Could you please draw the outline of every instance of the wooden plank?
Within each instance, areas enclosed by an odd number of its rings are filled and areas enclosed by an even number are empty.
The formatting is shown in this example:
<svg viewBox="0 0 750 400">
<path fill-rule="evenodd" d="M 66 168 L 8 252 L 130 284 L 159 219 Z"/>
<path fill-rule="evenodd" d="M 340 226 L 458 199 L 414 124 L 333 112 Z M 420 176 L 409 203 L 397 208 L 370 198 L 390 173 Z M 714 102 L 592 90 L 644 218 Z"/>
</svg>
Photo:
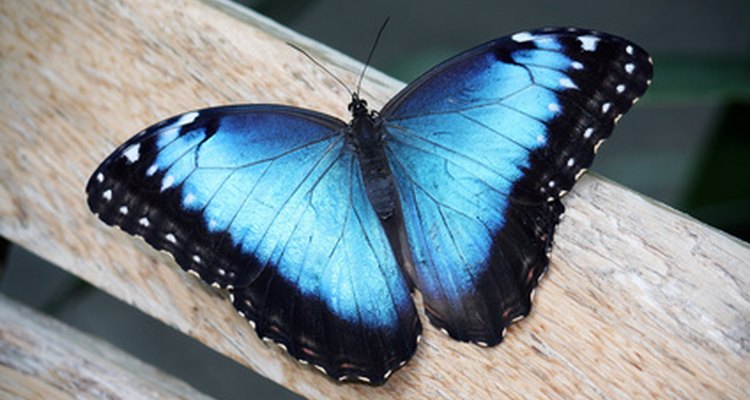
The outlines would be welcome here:
<svg viewBox="0 0 750 400">
<path fill-rule="evenodd" d="M 138 360 L 107 343 L 80 332 L 58 321 L 37 312 L 0 295 L 0 399 L 64 399 L 85 398 L 108 399 L 210 399 L 183 382 L 153 367 Z"/>
<path fill-rule="evenodd" d="M 91 0 L 74 2 L 34 0 L 0 3 L 0 66 L 0 113 L 3 117 L 0 198 L 0 233 L 101 288 L 297 392 L 311 398 L 367 398 L 568 397 L 748 397 L 750 369 L 750 246 L 619 186 L 594 176 L 585 177 L 565 200 L 568 217 L 560 224 L 549 273 L 540 286 L 532 316 L 511 328 L 504 344 L 488 350 L 452 341 L 427 324 L 422 343 L 413 361 L 381 388 L 335 384 L 309 367 L 302 367 L 277 348 L 265 346 L 219 294 L 183 273 L 173 262 L 140 241 L 104 226 L 85 209 L 83 188 L 89 174 L 114 147 L 148 124 L 189 109 L 241 102 L 278 102 L 313 108 L 346 118 L 347 94 L 326 75 L 283 41 L 299 42 L 344 80 L 354 83 L 359 67 L 347 58 L 228 3 L 184 0 L 177 2 Z M 376 108 L 401 85 L 375 72 L 365 83 L 365 95 Z"/>
</svg>

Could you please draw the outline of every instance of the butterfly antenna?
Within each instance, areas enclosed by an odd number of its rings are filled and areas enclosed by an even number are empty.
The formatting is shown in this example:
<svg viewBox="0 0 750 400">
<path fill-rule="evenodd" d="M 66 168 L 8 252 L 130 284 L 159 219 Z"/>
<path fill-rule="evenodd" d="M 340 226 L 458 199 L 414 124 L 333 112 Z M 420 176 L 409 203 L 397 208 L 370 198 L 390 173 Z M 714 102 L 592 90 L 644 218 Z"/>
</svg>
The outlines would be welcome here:
<svg viewBox="0 0 750 400">
<path fill-rule="evenodd" d="M 368 68 L 375 50 L 387 24 L 389 23 L 390 17 L 387 17 L 384 21 L 379 30 L 376 37 L 374 42 L 371 48 L 364 67 L 360 75 L 356 88 L 356 93 L 358 97 L 363 79 Z"/>
<path fill-rule="evenodd" d="M 323 65 L 314 58 L 303 49 L 292 43 L 286 41 L 286 44 L 293 48 L 301 53 L 309 59 L 316 65 L 319 67 L 335 80 L 337 82 L 343 86 L 350 96 L 354 96 L 354 94 L 348 86 L 341 80 Z"/>
</svg>

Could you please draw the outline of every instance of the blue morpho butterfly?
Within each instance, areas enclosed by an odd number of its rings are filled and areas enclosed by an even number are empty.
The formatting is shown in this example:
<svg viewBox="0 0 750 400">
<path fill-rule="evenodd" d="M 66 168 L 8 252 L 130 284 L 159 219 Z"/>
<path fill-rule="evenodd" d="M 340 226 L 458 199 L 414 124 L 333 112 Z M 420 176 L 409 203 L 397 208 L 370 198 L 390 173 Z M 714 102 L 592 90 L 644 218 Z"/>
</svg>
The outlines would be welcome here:
<svg viewBox="0 0 750 400">
<path fill-rule="evenodd" d="M 379 113 L 371 112 L 355 93 L 349 106 L 353 119 L 348 123 L 318 112 L 281 105 L 252 104 L 209 108 L 176 116 L 149 127 L 118 148 L 96 170 L 87 185 L 88 205 L 103 221 L 143 238 L 154 247 L 172 254 L 180 266 L 210 284 L 228 290 L 236 309 L 251 322 L 260 337 L 276 342 L 298 360 L 309 363 L 338 380 L 356 380 L 380 384 L 414 355 L 422 328 L 411 294 L 415 288 L 421 292 L 429 322 L 455 339 L 489 347 L 499 344 L 507 327 L 530 312 L 532 291 L 546 270 L 555 227 L 564 208 L 559 200 L 591 163 L 598 145 L 610 135 L 616 122 L 647 89 L 653 72 L 648 53 L 627 40 L 603 33 L 569 28 L 535 30 L 493 40 L 456 56 L 425 73 L 390 100 Z"/>
</svg>

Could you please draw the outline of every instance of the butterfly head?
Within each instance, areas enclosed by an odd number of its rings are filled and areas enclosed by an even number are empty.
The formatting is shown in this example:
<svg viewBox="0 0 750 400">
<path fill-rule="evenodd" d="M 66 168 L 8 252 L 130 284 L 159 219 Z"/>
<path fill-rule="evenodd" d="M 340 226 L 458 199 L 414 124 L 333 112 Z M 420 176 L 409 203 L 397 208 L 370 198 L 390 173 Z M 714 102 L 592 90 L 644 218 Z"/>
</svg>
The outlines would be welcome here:
<svg viewBox="0 0 750 400">
<path fill-rule="evenodd" d="M 348 109 L 352 114 L 354 118 L 360 117 L 368 114 L 367 102 L 359 97 L 357 93 L 352 93 L 352 101 L 348 105 Z"/>
</svg>

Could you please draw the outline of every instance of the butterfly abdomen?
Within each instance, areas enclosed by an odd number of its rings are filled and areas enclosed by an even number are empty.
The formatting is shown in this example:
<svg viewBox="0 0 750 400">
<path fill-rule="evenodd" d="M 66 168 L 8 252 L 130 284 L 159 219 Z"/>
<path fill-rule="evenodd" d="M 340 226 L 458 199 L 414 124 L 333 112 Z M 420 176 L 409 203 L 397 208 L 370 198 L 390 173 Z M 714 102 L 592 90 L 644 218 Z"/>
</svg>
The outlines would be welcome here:
<svg viewBox="0 0 750 400">
<path fill-rule="evenodd" d="M 367 113 L 356 113 L 349 126 L 348 137 L 357 155 L 368 198 L 378 216 L 382 220 L 390 218 L 394 213 L 398 196 L 395 180 L 391 172 L 383 144 L 383 133 L 375 117 Z"/>
</svg>

